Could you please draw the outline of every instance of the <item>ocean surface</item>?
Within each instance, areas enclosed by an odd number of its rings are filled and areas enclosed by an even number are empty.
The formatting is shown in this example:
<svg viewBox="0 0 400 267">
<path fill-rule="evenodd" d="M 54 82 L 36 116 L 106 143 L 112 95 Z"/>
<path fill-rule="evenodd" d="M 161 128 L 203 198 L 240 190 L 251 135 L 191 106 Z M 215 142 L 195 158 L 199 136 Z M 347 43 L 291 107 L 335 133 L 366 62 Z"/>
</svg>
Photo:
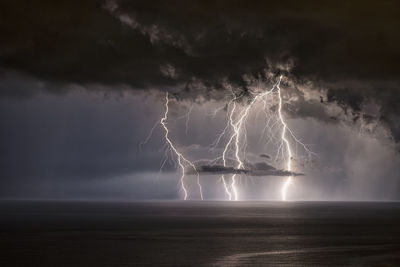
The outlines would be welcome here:
<svg viewBox="0 0 400 267">
<path fill-rule="evenodd" d="M 33 201 L 0 201 L 0 266 L 400 266 L 400 203 L 352 202 L 193 202 L 150 202 L 144 203 Z"/>
</svg>

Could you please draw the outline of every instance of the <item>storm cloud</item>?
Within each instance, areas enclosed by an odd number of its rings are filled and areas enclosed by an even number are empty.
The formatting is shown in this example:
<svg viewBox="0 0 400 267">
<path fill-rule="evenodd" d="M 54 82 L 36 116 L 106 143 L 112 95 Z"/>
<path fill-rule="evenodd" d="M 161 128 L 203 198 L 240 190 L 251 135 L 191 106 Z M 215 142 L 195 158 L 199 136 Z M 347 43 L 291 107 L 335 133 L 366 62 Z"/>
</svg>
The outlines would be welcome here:
<svg viewBox="0 0 400 267">
<path fill-rule="evenodd" d="M 196 167 L 196 171 L 191 170 L 186 173 L 193 175 L 198 173 L 204 175 L 204 174 L 208 175 L 231 174 L 244 174 L 248 176 L 260 176 L 258 177 L 267 176 L 302 176 L 305 174 L 293 172 L 285 170 L 280 170 L 264 162 L 260 162 L 252 164 L 253 163 L 245 162 L 245 168 L 239 169 L 231 167 L 227 167 L 222 165 L 201 165 Z"/>
<path fill-rule="evenodd" d="M 341 79 L 361 79 L 371 81 L 398 81 L 399 73 L 398 66 L 400 37 L 397 33 L 399 21 L 396 11 L 399 7 L 397 1 L 374 2 L 356 1 L 326 3 L 282 1 L 276 2 L 254 1 L 159 1 L 87 0 L 74 3 L 67 1 L 46 1 L 32 2 L 19 0 L 15 1 L 6 0 L 1 3 L 1 62 L 3 67 L 25 71 L 40 78 L 62 82 L 81 82 L 130 84 L 134 88 L 154 87 L 181 83 L 189 85 L 191 80 L 197 79 L 207 85 L 217 86 L 219 81 L 226 78 L 240 85 L 244 74 L 262 75 L 262 68 L 267 67 L 266 59 L 279 64 L 293 60 L 292 74 L 302 79 L 313 77 L 318 80 L 335 82 Z M 175 75 L 166 75 L 165 66 L 174 69 Z"/>
<path fill-rule="evenodd" d="M 17 72 L 41 83 L 42 91 L 65 92 L 66 84 L 77 84 L 86 88 L 100 87 L 104 90 L 115 90 L 116 85 L 125 86 L 131 90 L 171 90 L 179 98 L 219 98 L 225 95 L 226 83 L 247 94 L 250 79 L 269 81 L 271 75 L 285 74 L 297 87 L 311 81 L 310 90 L 324 89 L 324 101 L 352 109 L 360 118 L 361 104 L 373 100 L 383 108 L 376 120 L 389 126 L 396 141 L 400 138 L 399 111 L 399 84 L 400 71 L 398 67 L 400 39 L 398 32 L 400 20 L 395 11 L 400 8 L 398 1 L 355 1 L 320 3 L 313 1 L 294 2 L 290 1 L 161 1 L 87 0 L 76 3 L 69 1 L 42 1 L 36 2 L 7 0 L 0 3 L 0 64 L 2 76 L 9 77 L 9 72 Z M 36 86 L 10 89 L 2 87 L 0 94 L 9 96 L 34 95 Z M 306 100 L 302 110 L 307 110 L 310 103 Z M 314 112 L 305 116 L 319 116 Z M 329 115 L 333 120 L 339 118 Z"/>
<path fill-rule="evenodd" d="M 0 163 L 5 178 L 1 181 L 1 193 L 11 196 L 25 183 L 35 184 L 36 179 L 68 184 L 72 181 L 107 181 L 107 177 L 123 176 L 130 183 L 129 173 L 158 173 L 163 156 L 161 132 L 156 129 L 155 136 L 141 152 L 137 147 L 162 113 L 163 105 L 153 93 L 169 91 L 171 96 L 171 120 L 178 119 L 172 135 L 180 148 L 188 150 L 194 144 L 204 147 L 210 143 L 221 125 L 225 125 L 226 105 L 213 122 L 203 116 L 218 105 L 224 106 L 233 91 L 244 104 L 256 84 L 270 87 L 282 73 L 284 112 L 293 128 L 321 154 L 323 168 L 330 173 L 310 171 L 328 179 L 324 184 L 315 178 L 307 180 L 309 188 L 314 186 L 326 193 L 333 187 L 342 193 L 344 183 L 354 190 L 375 161 L 376 176 L 391 177 L 392 184 L 373 182 L 379 190 L 379 199 L 390 188 L 392 197 L 398 195 L 397 172 L 398 153 L 392 154 L 392 149 L 398 150 L 400 138 L 400 51 L 400 19 L 397 13 L 400 8 L 398 1 L 363 1 L 357 0 L 337 2 L 296 1 L 182 1 L 131 1 L 125 0 L 41 1 L 5 0 L 0 2 L 0 92 L 1 104 Z M 245 166 L 244 170 L 261 175 L 289 175 L 286 171 L 272 165 L 274 151 L 258 150 L 254 157 L 269 161 Z M 347 151 L 360 135 L 360 145 L 368 154 L 357 170 L 352 173 L 350 164 L 361 148 Z M 186 126 L 180 119 L 188 102 L 201 103 L 202 107 L 196 106 L 190 118 L 189 131 L 179 131 Z M 219 172 L 234 174 L 240 170 L 219 168 Z M 198 158 L 205 157 L 206 152 L 190 151 Z M 164 166 L 164 171 L 174 170 L 172 161 Z M 323 137 L 312 131 L 330 129 Z M 348 167 L 337 167 L 335 161 Z"/>
</svg>

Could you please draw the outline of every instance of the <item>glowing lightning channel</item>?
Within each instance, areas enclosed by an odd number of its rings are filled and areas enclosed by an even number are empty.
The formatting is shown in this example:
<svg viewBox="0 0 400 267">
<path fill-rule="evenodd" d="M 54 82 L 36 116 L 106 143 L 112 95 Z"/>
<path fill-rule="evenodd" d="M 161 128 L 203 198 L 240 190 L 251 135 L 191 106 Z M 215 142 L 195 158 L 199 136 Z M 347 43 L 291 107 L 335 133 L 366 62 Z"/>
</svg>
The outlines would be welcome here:
<svg viewBox="0 0 400 267">
<path fill-rule="evenodd" d="M 247 141 L 246 130 L 247 119 L 260 99 L 263 104 L 263 110 L 266 117 L 268 117 L 262 135 L 265 135 L 266 130 L 268 129 L 270 136 L 267 142 L 277 143 L 278 148 L 275 160 L 279 159 L 279 153 L 286 162 L 286 169 L 290 174 L 281 187 L 281 197 L 282 201 L 286 201 L 288 188 L 292 182 L 293 175 L 291 175 L 292 167 L 292 154 L 291 145 L 289 139 L 301 145 L 309 155 L 315 154 L 306 147 L 294 134 L 287 124 L 282 114 L 283 102 L 281 92 L 280 84 L 282 80 L 282 75 L 269 91 L 257 92 L 250 92 L 253 96 L 252 100 L 243 107 L 236 102 L 239 97 L 235 97 L 227 104 L 228 118 L 226 126 L 211 146 L 215 149 L 220 142 L 222 137 L 229 133 L 228 141 L 225 146 L 221 157 L 216 159 L 222 159 L 223 167 L 228 167 L 227 156 L 232 151 L 234 155 L 234 161 L 236 161 L 235 169 L 244 169 L 244 165 L 245 153 Z M 183 156 L 174 145 L 169 137 L 169 130 L 166 122 L 168 117 L 169 107 L 168 91 L 165 97 L 165 113 L 160 122 L 165 131 L 165 139 L 170 151 L 176 155 L 178 164 L 181 170 L 180 184 L 181 188 L 184 193 L 184 199 L 188 199 L 188 192 L 185 181 L 186 168 L 191 167 L 197 176 L 197 183 L 200 190 L 201 199 L 203 199 L 202 187 L 200 183 L 200 177 L 194 164 Z M 238 174 L 232 174 L 230 185 L 226 179 L 226 175 L 221 176 L 224 188 L 229 200 L 239 200 L 236 178 Z M 277 111 L 277 115 L 270 114 L 267 110 L 270 95 L 274 100 L 274 95 L 277 95 L 279 100 Z M 276 131 L 274 127 L 281 124 L 280 137 L 275 137 Z M 191 110 L 191 108 L 186 116 L 188 120 Z M 186 122 L 186 132 L 188 125 L 188 121 Z M 147 137 L 144 143 L 148 141 L 149 137 Z M 256 118 L 261 113 L 257 112 Z M 155 124 L 151 132 L 155 129 Z M 244 160 L 240 157 L 244 155 Z M 243 144 L 240 143 L 244 140 Z"/>
<path fill-rule="evenodd" d="M 226 155 L 227 151 L 233 140 L 234 140 L 235 150 L 235 157 L 238 164 L 235 168 L 240 169 L 244 167 L 244 164 L 240 157 L 239 152 L 240 148 L 239 143 L 240 145 L 240 138 L 242 133 L 243 125 L 245 125 L 248 116 L 253 106 L 257 101 L 257 100 L 266 96 L 273 92 L 276 86 L 279 85 L 281 78 L 270 90 L 256 95 L 243 111 L 239 113 L 238 118 L 235 124 L 233 120 L 233 115 L 235 112 L 236 107 L 236 103 L 233 101 L 233 107 L 230 113 L 229 120 L 231 126 L 233 130 L 233 132 L 229 140 L 224 149 L 222 159 L 223 157 L 223 162 L 225 168 L 226 166 Z M 232 188 L 234 200 L 238 201 L 238 191 L 236 187 L 236 173 L 232 177 L 231 188 Z M 225 189 L 231 201 L 232 195 L 229 191 L 225 182 L 224 176 L 222 176 L 223 184 L 224 182 Z"/>
<path fill-rule="evenodd" d="M 242 129 L 243 122 L 246 120 L 248 113 L 256 99 L 252 99 L 254 100 L 249 104 L 236 123 L 232 125 L 234 132 L 233 136 L 235 137 L 235 142 L 234 140 L 235 148 L 235 157 L 238 164 L 235 168 L 239 169 L 243 168 L 244 165 L 240 157 L 239 152 L 240 148 L 239 146 Z M 237 201 L 238 199 L 238 192 L 236 186 L 236 174 L 232 175 L 232 180 L 231 187 L 234 194 L 234 200 Z"/>
<path fill-rule="evenodd" d="M 232 142 L 234 135 L 231 135 L 231 136 L 223 151 L 222 158 L 224 167 L 227 167 L 226 159 L 226 155 L 229 147 Z M 223 182 L 226 193 L 229 197 L 229 200 L 232 200 L 232 195 L 230 191 L 226 182 L 224 174 L 223 176 L 222 174 L 221 178 Z M 233 115 L 235 111 L 236 107 L 236 103 L 234 101 L 233 103 L 233 107 L 230 113 L 229 118 L 229 123 L 234 129 L 233 120 Z M 236 199 L 236 194 L 235 197 Z M 234 192 L 236 192 L 235 190 Z M 225 133 L 225 130 L 224 131 Z"/>
<path fill-rule="evenodd" d="M 287 130 L 295 139 L 295 141 L 300 143 L 306 148 L 304 144 L 299 141 L 292 133 L 292 131 L 288 128 L 286 123 L 282 115 L 282 101 L 280 84 L 282 79 L 282 75 L 277 82 L 270 90 L 260 94 L 256 95 L 251 102 L 247 107 L 243 113 L 242 117 L 240 118 L 238 122 L 235 126 L 235 132 L 236 136 L 235 143 L 236 151 L 235 155 L 238 162 L 239 163 L 237 167 L 238 169 L 243 167 L 243 163 L 240 159 L 238 154 L 239 148 L 238 141 L 239 143 L 239 136 L 241 132 L 241 128 L 243 123 L 246 119 L 250 110 L 255 102 L 260 98 L 263 98 L 271 93 L 276 87 L 278 92 L 279 104 L 278 113 L 280 121 L 283 127 L 281 137 L 282 143 L 284 143 L 286 147 L 287 153 L 287 171 L 291 172 L 291 166 L 292 154 L 290 144 L 286 136 Z M 284 183 L 281 190 L 281 196 L 283 201 L 286 201 L 287 197 L 287 190 L 292 180 L 291 174 Z M 232 180 L 232 187 L 234 188 L 235 196 L 235 201 L 237 196 L 236 192 L 236 188 L 234 187 L 235 181 L 235 175 L 233 175 Z"/>
<path fill-rule="evenodd" d="M 286 135 L 287 125 L 283 118 L 282 113 L 282 99 L 281 95 L 280 82 L 282 78 L 282 76 L 281 75 L 278 83 L 278 85 L 277 83 L 279 102 L 279 108 L 278 110 L 279 118 L 283 126 L 281 138 L 283 143 L 285 143 L 288 157 L 287 162 L 287 169 L 290 173 L 291 169 L 291 164 L 292 154 L 290 144 L 288 140 L 286 139 Z M 286 201 L 287 197 L 287 190 L 290 184 L 291 184 L 292 176 L 288 176 L 287 180 L 284 183 L 281 190 L 281 196 L 283 201 Z"/>
<path fill-rule="evenodd" d="M 195 171 L 197 178 L 197 183 L 199 188 L 200 194 L 201 199 L 203 200 L 202 185 L 201 187 L 199 174 L 194 164 L 183 156 L 176 148 L 173 144 L 169 137 L 169 131 L 167 126 L 166 121 L 168 117 L 169 107 L 169 101 L 168 92 L 166 92 L 165 101 L 165 111 L 164 116 L 160 121 L 160 122 L 163 127 L 165 131 L 165 138 L 170 148 L 176 155 L 178 160 L 178 164 L 181 170 L 181 174 L 180 181 L 181 188 L 184 193 L 184 200 L 187 200 L 188 196 L 188 192 L 186 187 L 185 184 L 185 175 L 186 171 L 185 164 L 189 165 Z"/>
</svg>

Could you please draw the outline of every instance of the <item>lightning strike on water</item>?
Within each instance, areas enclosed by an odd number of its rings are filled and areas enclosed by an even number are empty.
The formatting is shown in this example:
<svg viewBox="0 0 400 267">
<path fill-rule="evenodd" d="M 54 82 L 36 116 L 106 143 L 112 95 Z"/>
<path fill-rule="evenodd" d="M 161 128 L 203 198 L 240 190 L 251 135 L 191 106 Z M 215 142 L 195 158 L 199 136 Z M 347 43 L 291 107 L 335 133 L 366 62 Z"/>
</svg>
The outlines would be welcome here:
<svg viewBox="0 0 400 267">
<path fill-rule="evenodd" d="M 237 101 L 244 96 L 237 96 L 232 92 L 234 97 L 226 104 L 227 116 L 227 123 L 222 132 L 218 135 L 216 140 L 210 145 L 210 150 L 214 150 L 226 137 L 227 142 L 223 148 L 221 156 L 213 160 L 214 164 L 222 160 L 223 167 L 233 167 L 237 169 L 245 169 L 247 139 L 246 130 L 247 121 L 250 115 L 254 110 L 257 111 L 255 118 L 257 120 L 260 114 L 265 114 L 264 126 L 260 136 L 260 142 L 263 136 L 267 138 L 265 145 L 272 143 L 277 147 L 275 161 L 282 159 L 285 163 L 285 171 L 292 172 L 293 167 L 292 165 L 293 155 L 290 141 L 300 144 L 309 156 L 315 154 L 306 147 L 306 145 L 299 140 L 288 126 L 283 115 L 283 102 L 280 85 L 283 77 L 281 75 L 274 85 L 268 90 L 261 90 L 259 85 L 254 92 L 249 92 L 252 96 L 251 101 L 243 105 Z M 193 169 L 197 179 L 201 199 L 203 199 L 202 187 L 200 183 L 200 176 L 194 163 L 185 158 L 181 152 L 175 147 L 169 136 L 169 130 L 167 126 L 167 121 L 169 110 L 169 98 L 167 92 L 165 98 L 165 111 L 164 115 L 159 122 L 165 131 L 165 138 L 167 145 L 172 153 L 176 156 L 178 165 L 181 171 L 180 182 L 180 186 L 184 194 L 184 200 L 189 198 L 187 186 L 185 182 L 187 168 Z M 229 200 L 239 200 L 238 180 L 243 174 L 233 174 L 230 178 L 230 183 L 226 174 L 222 174 L 221 179 L 225 192 Z M 288 189 L 292 182 L 293 176 L 291 175 L 286 178 L 281 187 L 280 193 L 282 201 L 286 201 L 288 197 Z M 191 106 L 186 116 L 186 133 L 188 128 L 188 122 L 193 106 Z M 143 143 L 146 143 L 150 137 L 156 125 L 151 130 L 150 134 Z M 256 109 L 258 103 L 262 103 L 262 109 Z M 219 108 L 212 114 L 214 115 L 222 109 Z"/>
<path fill-rule="evenodd" d="M 197 177 L 197 183 L 199 188 L 200 194 L 201 199 L 203 200 L 203 196 L 202 187 L 200 183 L 200 177 L 194 164 L 183 156 L 177 149 L 172 142 L 169 137 L 169 129 L 168 129 L 166 121 L 168 117 L 169 107 L 169 100 L 168 93 L 167 91 L 165 98 L 165 111 L 164 116 L 160 121 L 160 122 L 163 127 L 165 131 L 165 139 L 168 144 L 169 148 L 175 153 L 178 161 L 178 164 L 181 170 L 181 174 L 180 181 L 181 188 L 184 193 L 184 200 L 188 200 L 188 193 L 187 189 L 185 185 L 185 175 L 186 171 L 185 164 L 190 166 L 195 172 Z"/>
<path fill-rule="evenodd" d="M 233 115 L 234 115 L 236 108 L 236 104 L 237 103 L 233 102 L 233 107 L 230 113 L 229 118 L 229 122 L 232 128 L 233 132 L 228 141 L 223 152 L 223 162 L 225 168 L 226 166 L 226 155 L 230 145 L 234 139 L 235 154 L 235 158 L 238 164 L 235 168 L 240 169 L 244 167 L 244 164 L 239 154 L 240 148 L 240 138 L 243 131 L 243 126 L 245 123 L 250 111 L 259 98 L 263 98 L 272 92 L 277 84 L 275 84 L 272 89 L 263 93 L 256 95 L 253 99 L 247 106 L 246 108 L 239 113 L 236 123 L 234 123 Z M 239 199 L 238 195 L 238 191 L 236 185 L 236 174 L 233 174 L 231 180 L 232 178 L 231 186 L 233 193 L 234 201 Z M 230 200 L 232 200 L 232 196 L 229 191 L 226 185 L 225 180 L 223 175 L 222 178 L 225 188 Z"/>
<path fill-rule="evenodd" d="M 281 138 L 283 143 L 285 143 L 287 152 L 287 170 L 291 172 L 291 166 L 292 154 L 290 144 L 288 140 L 286 138 L 286 133 L 287 125 L 283 118 L 282 113 L 282 100 L 280 86 L 280 82 L 282 77 L 281 75 L 279 82 L 277 86 L 278 90 L 279 102 L 279 107 L 278 112 L 280 120 L 283 126 Z M 289 176 L 282 186 L 281 192 L 282 200 L 286 202 L 287 196 L 287 190 L 292 180 L 292 176 Z"/>
<path fill-rule="evenodd" d="M 285 146 L 287 157 L 283 156 L 287 161 L 287 171 L 292 172 L 292 166 L 291 162 L 293 157 L 289 140 L 288 140 L 285 133 L 289 132 L 294 141 L 302 145 L 307 153 L 312 153 L 303 143 L 298 140 L 288 126 L 283 117 L 282 112 L 282 100 L 280 84 L 282 80 L 282 76 L 280 76 L 278 81 L 273 86 L 270 90 L 256 94 L 255 95 L 249 104 L 238 113 L 236 122 L 234 119 L 234 114 L 238 108 L 235 102 L 233 102 L 233 107 L 230 111 L 229 119 L 229 123 L 232 129 L 232 133 L 223 151 L 222 159 L 224 167 L 226 167 L 226 156 L 229 148 L 233 141 L 234 145 L 234 153 L 237 164 L 235 168 L 240 169 L 244 167 L 244 163 L 240 156 L 241 147 L 240 146 L 241 135 L 243 134 L 246 141 L 245 127 L 247 118 L 258 100 L 262 100 L 264 104 L 264 110 L 266 116 L 268 117 L 266 125 L 264 129 L 268 128 L 272 134 L 272 128 L 268 125 L 271 119 L 268 113 L 265 112 L 265 108 L 267 105 L 267 99 L 276 89 L 279 101 L 278 110 L 279 121 L 282 126 L 281 137 L 281 143 L 276 159 L 279 155 L 279 150 L 284 154 Z M 289 176 L 284 183 L 281 189 L 281 199 L 286 202 L 288 188 L 292 180 L 292 176 Z M 231 188 L 233 193 L 233 199 L 238 201 L 238 190 L 236 186 L 236 181 L 237 173 L 232 176 Z M 220 178 L 222 178 L 223 183 L 230 200 L 232 200 L 232 195 L 228 190 L 224 175 Z M 218 141 L 222 137 L 218 136 Z M 270 141 L 273 137 L 273 134 L 270 138 Z M 226 132 L 225 127 L 223 134 Z M 243 155 L 246 151 L 242 151 Z"/>
</svg>

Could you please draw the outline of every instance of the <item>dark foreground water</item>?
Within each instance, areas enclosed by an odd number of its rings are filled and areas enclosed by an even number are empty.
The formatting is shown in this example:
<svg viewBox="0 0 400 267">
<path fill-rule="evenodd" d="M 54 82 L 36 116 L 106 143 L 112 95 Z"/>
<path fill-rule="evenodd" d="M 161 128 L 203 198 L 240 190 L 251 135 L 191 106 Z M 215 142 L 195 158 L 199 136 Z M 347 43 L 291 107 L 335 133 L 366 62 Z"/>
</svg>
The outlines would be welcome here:
<svg viewBox="0 0 400 267">
<path fill-rule="evenodd" d="M 268 202 L 187 202 L 137 203 L 73 202 L 4 202 L 0 203 L 0 266 L 262 266 L 400 266 L 400 203 L 361 203 L 305 202 L 274 203 Z"/>
</svg>

